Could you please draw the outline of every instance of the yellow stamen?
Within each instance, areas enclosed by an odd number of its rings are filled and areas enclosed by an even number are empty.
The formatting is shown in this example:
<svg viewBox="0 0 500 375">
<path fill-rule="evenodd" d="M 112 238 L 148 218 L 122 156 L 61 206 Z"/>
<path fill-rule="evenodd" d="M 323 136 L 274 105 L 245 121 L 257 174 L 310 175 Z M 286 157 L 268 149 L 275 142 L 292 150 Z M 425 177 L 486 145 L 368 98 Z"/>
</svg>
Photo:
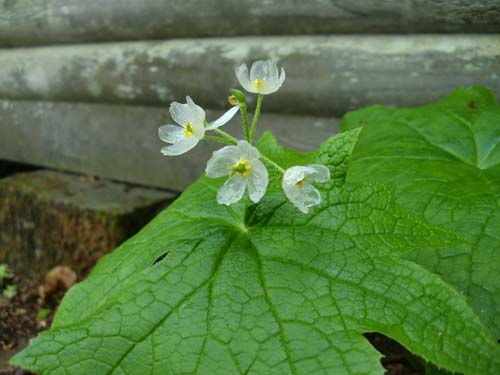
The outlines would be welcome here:
<svg viewBox="0 0 500 375">
<path fill-rule="evenodd" d="M 263 87 L 265 80 L 263 79 L 255 79 L 253 83 L 253 87 L 257 90 L 259 90 Z"/>
<path fill-rule="evenodd" d="M 296 186 L 296 187 L 300 188 L 304 187 L 306 178 L 305 176 L 303 179 L 299 181 L 295 184 Z"/>
<path fill-rule="evenodd" d="M 194 136 L 194 133 L 193 128 L 191 122 L 187 122 L 185 125 L 185 131 L 184 129 L 183 133 L 185 137 Z"/>
<path fill-rule="evenodd" d="M 247 176 L 251 174 L 252 170 L 251 165 L 249 160 L 244 158 L 245 157 L 240 157 L 240 159 L 233 165 L 228 165 L 228 167 L 230 171 L 230 176 L 232 176 L 235 172 L 239 174 L 241 176 Z"/>
</svg>

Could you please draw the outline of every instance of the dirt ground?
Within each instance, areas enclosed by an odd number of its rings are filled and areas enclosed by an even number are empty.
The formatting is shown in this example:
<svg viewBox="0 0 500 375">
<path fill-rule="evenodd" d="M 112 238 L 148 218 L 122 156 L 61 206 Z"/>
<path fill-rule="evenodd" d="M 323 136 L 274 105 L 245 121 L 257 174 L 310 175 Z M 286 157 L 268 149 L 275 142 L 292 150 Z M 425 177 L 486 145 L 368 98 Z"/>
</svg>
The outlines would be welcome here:
<svg viewBox="0 0 500 375">
<path fill-rule="evenodd" d="M 18 369 L 17 370 L 8 365 L 8 359 L 28 344 L 30 338 L 34 337 L 42 330 L 49 328 L 58 306 L 68 286 L 76 281 L 76 277 L 70 269 L 58 267 L 52 274 L 47 274 L 43 281 L 13 273 L 9 268 L 8 272 L 13 276 L 4 279 L 0 284 L 0 375 L 28 375 L 32 373 Z M 8 290 L 14 290 L 10 296 Z"/>
<path fill-rule="evenodd" d="M 42 330 L 49 328 L 58 306 L 66 290 L 76 281 L 76 277 L 71 270 L 62 267 L 54 269 L 45 276 L 44 280 L 37 280 L 33 278 L 15 274 L 13 270 L 8 270 L 13 276 L 3 280 L 0 287 L 0 375 L 37 375 L 30 372 L 12 368 L 8 364 L 8 360 L 12 355 L 26 346 L 30 338 L 34 337 Z M 386 375 L 423 375 L 411 367 L 414 361 L 409 353 L 396 342 L 376 333 L 370 333 L 365 335 L 376 348 L 386 356 L 381 361 L 386 370 Z M 15 286 L 15 295 L 7 297 L 4 292 L 10 286 Z"/>
</svg>

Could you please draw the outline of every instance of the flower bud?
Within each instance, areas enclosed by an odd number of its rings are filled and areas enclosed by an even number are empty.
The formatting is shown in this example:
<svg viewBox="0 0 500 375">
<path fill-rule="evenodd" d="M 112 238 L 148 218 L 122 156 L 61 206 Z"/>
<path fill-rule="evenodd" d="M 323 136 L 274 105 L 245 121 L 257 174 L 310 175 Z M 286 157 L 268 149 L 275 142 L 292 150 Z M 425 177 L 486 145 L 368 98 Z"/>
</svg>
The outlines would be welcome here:
<svg viewBox="0 0 500 375">
<path fill-rule="evenodd" d="M 228 97 L 228 101 L 231 105 L 235 106 L 239 104 L 239 102 L 235 96 L 233 95 L 232 95 Z"/>
<path fill-rule="evenodd" d="M 235 89 L 231 89 L 232 96 L 241 104 L 245 104 L 245 95 L 242 91 Z"/>
</svg>

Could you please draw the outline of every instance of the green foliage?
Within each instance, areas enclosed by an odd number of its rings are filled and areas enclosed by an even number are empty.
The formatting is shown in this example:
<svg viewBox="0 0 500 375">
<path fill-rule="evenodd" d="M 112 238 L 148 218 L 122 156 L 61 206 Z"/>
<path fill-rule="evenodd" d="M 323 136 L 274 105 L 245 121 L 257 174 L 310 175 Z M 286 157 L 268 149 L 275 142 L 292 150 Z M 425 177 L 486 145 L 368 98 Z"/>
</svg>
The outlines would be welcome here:
<svg viewBox="0 0 500 375">
<path fill-rule="evenodd" d="M 361 333 L 377 331 L 396 339 L 410 350 L 442 367 L 469 375 L 494 375 L 500 373 L 500 347 L 467 304 L 465 298 L 438 277 L 417 264 L 401 258 L 401 254 L 419 251 L 434 253 L 460 247 L 464 238 L 400 207 L 394 200 L 392 188 L 372 183 L 343 183 L 353 147 L 361 133 L 354 131 L 328 140 L 317 155 L 292 152 L 277 146 L 268 133 L 258 144 L 262 152 L 285 167 L 316 159 L 330 167 L 334 181 L 318 187 L 323 197 L 322 203 L 308 215 L 301 214 L 286 200 L 277 182 L 273 183 L 265 197 L 256 206 L 241 202 L 229 208 L 215 204 L 216 191 L 224 181 L 202 177 L 137 235 L 101 260 L 89 277 L 69 291 L 60 307 L 52 328 L 33 341 L 29 348 L 16 356 L 12 362 L 44 375 L 75 374 L 251 374 L 256 375 L 289 374 L 382 375 L 384 371 L 379 361 L 381 356 L 368 342 Z"/>
<path fill-rule="evenodd" d="M 500 109 L 492 92 L 484 88 L 476 87 L 470 89 L 460 88 L 446 98 L 436 103 L 412 109 L 392 109 L 376 106 L 351 113 L 345 116 L 341 124 L 343 130 L 363 128 L 353 153 L 347 176 L 349 182 L 376 182 L 395 186 L 397 204 L 436 224 L 465 237 L 464 242 L 442 250 L 417 249 L 407 256 L 438 274 L 464 294 L 479 316 L 496 337 L 500 338 L 500 211 Z"/>
<path fill-rule="evenodd" d="M 2 283 L 4 279 L 11 278 L 14 276 L 9 272 L 8 271 L 8 266 L 5 264 L 0 264 L 0 284 Z"/>
<path fill-rule="evenodd" d="M 7 299 L 11 299 L 16 296 L 17 292 L 16 286 L 14 285 L 8 285 L 3 292 L 3 294 Z"/>
<path fill-rule="evenodd" d="M 49 316 L 50 312 L 50 310 L 44 308 L 39 310 L 36 319 L 39 321 L 44 320 Z"/>
</svg>

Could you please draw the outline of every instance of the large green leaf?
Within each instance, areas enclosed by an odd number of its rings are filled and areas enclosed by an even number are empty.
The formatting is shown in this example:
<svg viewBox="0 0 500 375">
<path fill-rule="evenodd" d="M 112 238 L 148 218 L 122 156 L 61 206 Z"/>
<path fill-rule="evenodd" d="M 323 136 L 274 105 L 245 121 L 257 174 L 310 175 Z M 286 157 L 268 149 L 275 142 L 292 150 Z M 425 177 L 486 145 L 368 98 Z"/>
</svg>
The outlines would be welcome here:
<svg viewBox="0 0 500 375">
<path fill-rule="evenodd" d="M 308 215 L 298 212 L 285 198 L 276 181 L 259 205 L 248 206 L 243 202 L 232 209 L 215 205 L 216 191 L 223 181 L 201 178 L 137 235 L 102 260 L 87 279 L 73 288 L 64 299 L 52 328 L 33 341 L 28 349 L 14 358 L 14 363 L 45 375 L 74 374 L 223 374 L 283 375 L 288 374 L 383 375 L 380 356 L 361 333 L 375 331 L 393 337 L 411 350 L 443 367 L 471 375 L 500 374 L 500 348 L 460 294 L 438 277 L 413 262 L 401 259 L 400 254 L 418 249 L 446 249 L 461 241 L 460 237 L 406 211 L 393 202 L 391 189 L 374 184 L 342 184 L 346 165 L 359 130 L 327 141 L 318 155 L 292 153 L 273 145 L 268 135 L 259 145 L 264 152 L 286 166 L 318 159 L 331 167 L 335 180 L 322 186 L 323 203 Z"/>
<path fill-rule="evenodd" d="M 458 89 L 442 101 L 422 107 L 409 109 L 390 109 L 378 106 L 354 112 L 345 116 L 341 125 L 344 130 L 362 126 L 363 130 L 356 145 L 347 178 L 351 182 L 371 181 L 393 185 L 396 190 L 396 201 L 400 205 L 438 225 L 443 226 L 466 237 L 467 242 L 442 251 L 417 250 L 410 257 L 441 276 L 466 296 L 482 320 L 492 331 L 496 337 L 500 338 L 500 128 L 500 109 L 492 92 L 484 88 L 476 87 L 471 89 Z"/>
</svg>

